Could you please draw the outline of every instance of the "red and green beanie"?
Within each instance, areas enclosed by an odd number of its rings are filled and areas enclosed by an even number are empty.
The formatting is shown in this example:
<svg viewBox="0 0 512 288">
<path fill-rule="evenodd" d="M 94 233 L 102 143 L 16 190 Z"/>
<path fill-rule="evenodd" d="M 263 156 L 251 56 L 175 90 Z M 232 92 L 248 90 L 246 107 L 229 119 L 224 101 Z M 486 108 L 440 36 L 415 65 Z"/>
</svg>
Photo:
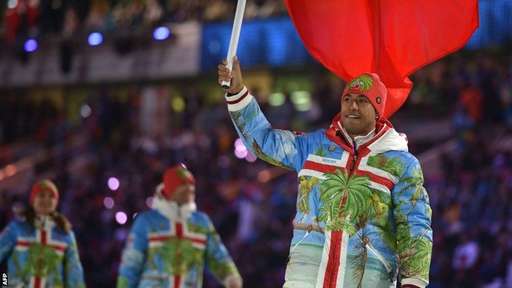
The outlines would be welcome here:
<svg viewBox="0 0 512 288">
<path fill-rule="evenodd" d="M 165 198 L 170 199 L 175 190 L 179 187 L 187 184 L 191 185 L 195 185 L 195 180 L 192 174 L 183 163 L 174 166 L 166 170 L 163 176 L 163 183 L 164 185 L 162 193 Z"/>
<path fill-rule="evenodd" d="M 387 97 L 387 89 L 383 82 L 382 82 L 377 74 L 373 73 L 364 73 L 354 78 L 348 83 L 343 92 L 342 96 L 349 94 L 357 94 L 366 96 L 369 100 L 375 109 L 379 116 L 380 119 L 384 113 L 385 106 Z"/>
<path fill-rule="evenodd" d="M 50 191 L 56 199 L 58 202 L 59 196 L 59 192 L 56 186 L 51 180 L 45 179 L 37 182 L 33 185 L 31 190 L 30 197 L 30 203 L 32 204 L 37 196 L 37 194 L 38 194 L 44 191 Z"/>
</svg>

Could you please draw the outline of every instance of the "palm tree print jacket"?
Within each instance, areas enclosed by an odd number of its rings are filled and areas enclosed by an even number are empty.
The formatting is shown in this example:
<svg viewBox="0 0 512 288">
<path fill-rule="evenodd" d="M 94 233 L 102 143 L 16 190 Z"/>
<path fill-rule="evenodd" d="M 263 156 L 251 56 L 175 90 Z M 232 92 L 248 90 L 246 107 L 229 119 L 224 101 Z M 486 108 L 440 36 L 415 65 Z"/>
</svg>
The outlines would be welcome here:
<svg viewBox="0 0 512 288">
<path fill-rule="evenodd" d="M 9 223 L 0 235 L 0 262 L 4 261 L 7 257 L 9 287 L 20 287 L 43 288 L 50 287 L 54 288 L 81 287 L 85 287 L 82 265 L 81 265 L 75 237 L 73 232 L 65 232 L 58 228 L 52 220 L 47 220 L 36 228 L 25 220 L 15 219 Z"/>
<path fill-rule="evenodd" d="M 183 288 L 202 288 L 205 265 L 220 282 L 227 282 L 232 277 L 240 277 L 237 269 L 221 240 L 208 216 L 202 212 L 196 211 L 195 204 L 191 204 L 178 207 L 175 203 L 155 198 L 153 205 L 153 209 L 139 214 L 136 218 L 129 236 L 128 242 L 123 254 L 117 283 L 117 287 L 137 287 L 141 288 L 158 287 Z"/>
<path fill-rule="evenodd" d="M 424 287 L 428 285 L 430 260 L 432 247 L 431 212 L 427 193 L 423 186 L 423 177 L 419 161 L 408 151 L 406 138 L 398 134 L 388 121 L 379 121 L 373 137 L 358 147 L 344 135 L 339 116 L 335 118 L 329 128 L 303 134 L 282 130 L 273 129 L 261 111 L 254 97 L 244 88 L 239 94 L 226 97 L 229 112 L 236 129 L 246 146 L 259 158 L 271 164 L 293 170 L 298 173 L 297 213 L 294 219 L 294 230 L 291 245 L 315 245 L 323 247 L 323 256 L 318 272 L 317 287 L 396 287 L 398 277 L 403 287 Z"/>
</svg>

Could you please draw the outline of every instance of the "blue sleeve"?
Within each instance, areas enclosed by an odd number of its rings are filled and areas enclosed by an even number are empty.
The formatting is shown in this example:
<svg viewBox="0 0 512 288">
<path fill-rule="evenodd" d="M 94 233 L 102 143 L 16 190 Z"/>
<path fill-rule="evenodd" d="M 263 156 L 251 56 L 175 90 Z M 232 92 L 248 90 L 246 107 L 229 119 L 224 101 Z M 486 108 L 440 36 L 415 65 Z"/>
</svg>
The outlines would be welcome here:
<svg viewBox="0 0 512 288">
<path fill-rule="evenodd" d="M 262 112 L 258 104 L 252 95 L 248 91 L 245 87 L 242 91 L 236 95 L 226 97 L 229 113 L 239 135 L 248 149 L 259 158 L 273 165 L 297 171 L 301 169 L 304 158 L 307 153 L 307 146 L 306 135 L 299 135 L 287 130 L 272 129 L 271 125 Z"/>
<path fill-rule="evenodd" d="M 422 172 L 419 161 L 411 155 L 409 164 L 404 173 L 392 191 L 392 197 L 394 208 L 393 213 L 395 220 L 397 240 L 397 250 L 400 261 L 400 268 L 402 285 L 409 284 L 419 287 L 426 287 L 429 282 L 429 273 L 432 250 L 432 240 L 433 235 L 431 225 L 431 221 L 432 211 L 429 202 L 429 198 L 426 190 L 423 186 L 424 181 Z"/>
<path fill-rule="evenodd" d="M 70 244 L 66 250 L 65 255 L 65 279 L 66 287 L 85 287 L 84 276 L 83 269 L 79 258 L 79 254 L 77 245 L 74 233 L 70 231 Z"/>
<path fill-rule="evenodd" d="M 207 217 L 208 225 L 207 243 L 206 250 L 206 265 L 210 272 L 221 282 L 225 282 L 228 277 L 236 277 L 241 279 L 239 272 L 237 269 L 235 264 L 226 248 L 222 242 L 220 237 L 216 231 L 208 216 L 204 216 Z"/>
<path fill-rule="evenodd" d="M 17 235 L 15 227 L 16 224 L 15 221 L 11 221 L 8 225 L 8 226 L 4 228 L 0 235 L 0 263 L 2 262 L 10 255 L 16 244 L 17 239 Z"/>
<path fill-rule="evenodd" d="M 148 247 L 148 224 L 145 218 L 145 213 L 137 217 L 130 232 L 126 246 L 122 254 L 122 258 L 119 270 L 119 274 L 117 282 L 117 288 L 135 288 L 139 283 L 145 260 L 146 255 L 146 251 Z"/>
</svg>

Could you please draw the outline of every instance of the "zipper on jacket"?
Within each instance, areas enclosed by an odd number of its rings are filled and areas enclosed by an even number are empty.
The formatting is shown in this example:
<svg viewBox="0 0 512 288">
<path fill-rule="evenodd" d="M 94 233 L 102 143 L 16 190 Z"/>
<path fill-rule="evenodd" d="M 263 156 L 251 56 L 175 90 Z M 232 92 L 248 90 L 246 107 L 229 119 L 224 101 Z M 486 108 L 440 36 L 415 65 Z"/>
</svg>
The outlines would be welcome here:
<svg viewBox="0 0 512 288">
<path fill-rule="evenodd" d="M 375 255 L 379 262 L 380 262 L 383 264 L 389 274 L 392 270 L 392 268 L 388 261 L 373 247 L 369 241 L 368 240 L 365 244 L 366 248 Z"/>
<path fill-rule="evenodd" d="M 350 176 L 353 172 L 353 171 L 355 168 L 356 163 L 358 159 L 357 143 L 352 139 L 351 138 L 352 146 L 352 150 L 351 152 L 347 151 L 352 157 L 352 163 L 349 163 L 348 166 L 349 174 Z M 336 132 L 336 136 L 340 138 L 341 138 L 342 142 L 344 137 L 341 130 L 337 130 Z"/>
<path fill-rule="evenodd" d="M 355 141 L 353 141 L 353 147 L 352 156 L 353 154 L 351 168 L 349 170 L 349 174 L 352 174 L 355 168 L 358 158 L 358 156 L 357 145 Z"/>
</svg>

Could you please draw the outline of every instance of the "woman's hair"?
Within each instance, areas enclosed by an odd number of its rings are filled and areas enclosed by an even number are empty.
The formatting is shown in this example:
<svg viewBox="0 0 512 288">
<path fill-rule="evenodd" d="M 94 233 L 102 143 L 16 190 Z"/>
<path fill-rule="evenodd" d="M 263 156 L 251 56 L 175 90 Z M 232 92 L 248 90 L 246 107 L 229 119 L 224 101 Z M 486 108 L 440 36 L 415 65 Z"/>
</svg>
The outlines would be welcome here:
<svg viewBox="0 0 512 288">
<path fill-rule="evenodd" d="M 62 214 L 56 211 L 49 213 L 49 217 L 55 222 L 57 227 L 63 231 L 67 233 L 71 231 L 71 224 L 67 218 Z M 34 227 L 35 227 L 36 214 L 35 211 L 32 206 L 28 206 L 26 210 L 24 211 L 23 215 L 27 222 Z"/>
</svg>

